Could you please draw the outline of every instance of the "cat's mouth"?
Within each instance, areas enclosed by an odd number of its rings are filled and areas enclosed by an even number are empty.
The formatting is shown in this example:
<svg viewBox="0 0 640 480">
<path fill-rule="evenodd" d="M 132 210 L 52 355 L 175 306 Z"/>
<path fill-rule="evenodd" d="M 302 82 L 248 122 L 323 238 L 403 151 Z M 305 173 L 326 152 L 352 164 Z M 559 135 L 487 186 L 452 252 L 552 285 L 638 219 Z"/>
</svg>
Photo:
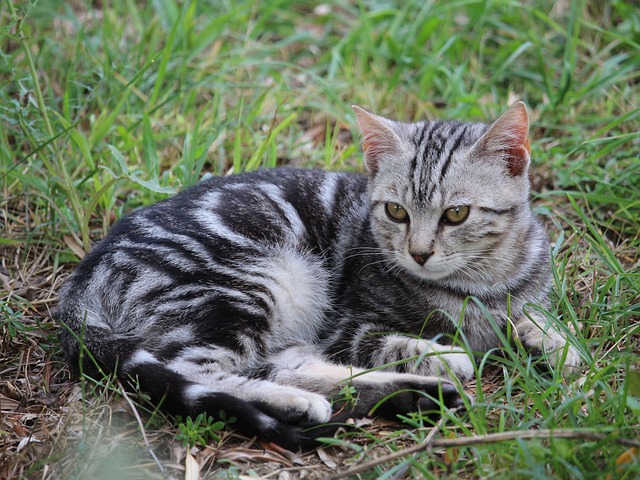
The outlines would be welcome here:
<svg viewBox="0 0 640 480">
<path fill-rule="evenodd" d="M 426 258 L 422 257 L 416 258 L 416 255 L 406 254 L 401 256 L 400 262 L 404 268 L 412 274 L 424 280 L 432 280 L 430 281 L 441 280 L 450 277 L 453 273 L 450 268 L 445 267 L 435 253 Z"/>
</svg>

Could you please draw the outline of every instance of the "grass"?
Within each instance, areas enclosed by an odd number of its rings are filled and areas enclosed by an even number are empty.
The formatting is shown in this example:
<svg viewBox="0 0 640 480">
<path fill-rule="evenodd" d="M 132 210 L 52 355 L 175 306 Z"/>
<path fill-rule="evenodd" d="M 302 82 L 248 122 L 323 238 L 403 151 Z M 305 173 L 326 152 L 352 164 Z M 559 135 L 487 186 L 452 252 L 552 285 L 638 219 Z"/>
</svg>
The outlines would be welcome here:
<svg viewBox="0 0 640 480">
<path fill-rule="evenodd" d="M 187 467 L 209 477 L 304 475 L 308 478 L 344 477 L 359 467 L 359 478 L 637 478 L 640 474 L 637 445 L 640 440 L 640 172 L 640 10 L 631 2 L 460 0 L 445 2 L 343 1 L 315 5 L 291 1 L 67 1 L 2 0 L 0 11 L 0 273 L 0 478 L 154 478 L 183 475 Z M 477 401 L 465 416 L 447 413 L 434 425 L 418 415 L 406 416 L 404 423 L 373 422 L 332 442 L 336 444 L 300 457 L 263 448 L 230 432 L 166 418 L 145 404 L 143 396 L 129 398 L 113 378 L 73 383 L 60 360 L 55 329 L 48 314 L 59 288 L 73 266 L 120 215 L 197 182 L 201 177 L 286 164 L 334 169 L 363 170 L 350 105 L 356 103 L 397 119 L 448 118 L 485 121 L 496 117 L 514 97 L 526 100 L 532 115 L 534 205 L 553 237 L 555 286 L 552 317 L 575 332 L 574 343 L 585 361 L 581 373 L 573 378 L 541 373 L 518 348 L 484 360 L 479 367 L 482 383 L 467 385 Z"/>
</svg>

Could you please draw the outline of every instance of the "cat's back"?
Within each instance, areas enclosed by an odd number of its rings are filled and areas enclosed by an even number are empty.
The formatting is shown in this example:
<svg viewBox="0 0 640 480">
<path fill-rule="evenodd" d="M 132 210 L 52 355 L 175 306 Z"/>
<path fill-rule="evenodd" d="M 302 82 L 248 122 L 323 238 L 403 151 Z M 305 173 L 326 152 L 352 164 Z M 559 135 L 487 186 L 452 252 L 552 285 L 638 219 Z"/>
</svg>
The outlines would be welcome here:
<svg viewBox="0 0 640 480">
<path fill-rule="evenodd" d="M 106 256 L 113 260 L 133 252 L 158 254 L 169 249 L 182 251 L 194 260 L 200 256 L 210 257 L 224 256 L 228 258 L 245 255 L 254 250 L 272 246 L 296 245 L 311 251 L 323 251 L 336 241 L 336 236 L 350 234 L 356 224 L 364 225 L 368 214 L 366 195 L 366 178 L 360 174 L 295 168 L 276 168 L 220 177 L 210 177 L 165 200 L 130 213 L 114 224 L 106 238 L 97 244 L 78 267 L 76 277 L 91 272 L 101 263 L 100 259 Z M 137 260 L 144 261 L 145 255 L 138 255 Z M 193 261 L 185 261 L 185 268 Z"/>
<path fill-rule="evenodd" d="M 324 310 L 329 286 L 328 273 L 340 262 L 345 249 L 355 242 L 366 224 L 369 208 L 366 198 L 367 181 L 362 175 L 314 170 L 283 168 L 207 179 L 173 197 L 125 216 L 115 224 L 105 239 L 98 243 L 80 264 L 61 292 L 56 316 L 64 320 L 77 323 L 84 321 L 125 332 L 135 323 L 137 333 L 155 330 L 169 311 L 191 312 L 193 324 L 203 316 L 211 305 L 241 304 L 251 315 L 260 310 L 274 311 L 284 306 L 290 310 L 277 314 L 282 317 L 314 317 L 310 312 Z M 282 331 L 282 337 L 288 337 L 293 333 Z M 308 299 L 302 303 L 294 299 Z"/>
</svg>

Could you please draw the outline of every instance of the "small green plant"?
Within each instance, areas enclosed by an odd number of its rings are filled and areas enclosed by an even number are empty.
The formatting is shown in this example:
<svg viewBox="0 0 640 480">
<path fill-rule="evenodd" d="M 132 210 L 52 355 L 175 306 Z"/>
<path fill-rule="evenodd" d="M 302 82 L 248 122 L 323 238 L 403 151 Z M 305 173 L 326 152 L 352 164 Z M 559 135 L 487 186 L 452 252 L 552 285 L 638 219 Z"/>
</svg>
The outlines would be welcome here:
<svg viewBox="0 0 640 480">
<path fill-rule="evenodd" d="M 333 401 L 344 405 L 346 407 L 353 407 L 357 404 L 358 400 L 358 394 L 357 390 L 353 384 L 351 380 L 353 377 L 353 373 L 351 365 L 349 368 L 350 375 L 347 379 L 346 383 L 341 388 L 338 395 Z"/>
<path fill-rule="evenodd" d="M 345 402 L 347 404 L 351 406 L 356 406 L 358 399 L 358 394 L 356 388 L 350 383 L 343 386 L 340 391 L 340 396 Z"/>
<path fill-rule="evenodd" d="M 22 315 L 19 311 L 14 311 L 7 302 L 0 302 L 0 329 L 2 332 L 2 336 L 3 340 L 8 339 L 14 340 L 18 335 L 24 336 L 26 333 L 26 328 L 25 324 L 22 320 Z"/>
<path fill-rule="evenodd" d="M 198 415 L 195 419 L 189 417 L 178 425 L 179 432 L 176 435 L 176 440 L 182 443 L 183 446 L 191 448 L 197 444 L 205 447 L 210 441 L 219 442 L 220 438 L 219 432 L 225 429 L 227 425 L 236 421 L 235 417 L 226 418 L 225 412 L 219 411 L 218 420 L 204 412 Z"/>
</svg>

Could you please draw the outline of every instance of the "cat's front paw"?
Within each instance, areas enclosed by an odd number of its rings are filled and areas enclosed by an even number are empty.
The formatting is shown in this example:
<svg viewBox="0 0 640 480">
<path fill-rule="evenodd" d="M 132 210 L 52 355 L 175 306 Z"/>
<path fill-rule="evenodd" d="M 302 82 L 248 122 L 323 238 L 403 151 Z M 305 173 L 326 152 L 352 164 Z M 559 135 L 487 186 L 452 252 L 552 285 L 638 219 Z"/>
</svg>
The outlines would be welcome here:
<svg viewBox="0 0 640 480">
<path fill-rule="evenodd" d="M 381 366 L 394 363 L 399 359 L 406 359 L 407 363 L 402 368 L 405 372 L 426 376 L 431 376 L 449 379 L 458 378 L 463 384 L 474 376 L 474 362 L 471 356 L 462 348 L 440 344 L 435 341 L 421 339 L 400 335 L 389 335 L 384 338 L 383 346 L 373 359 L 374 365 Z"/>
<path fill-rule="evenodd" d="M 543 339 L 541 349 L 541 354 L 545 359 L 551 368 L 556 369 L 561 368 L 563 374 L 568 376 L 578 372 L 581 365 L 581 358 L 575 348 L 567 343 L 563 337 L 559 336 L 560 337 L 550 340 L 548 336 Z"/>
<path fill-rule="evenodd" d="M 549 366 L 554 369 L 561 368 L 564 374 L 569 375 L 578 371 L 581 364 L 581 359 L 577 351 L 573 346 L 569 345 L 565 337 L 556 330 L 550 327 L 544 330 L 527 318 L 520 320 L 517 324 L 517 335 L 523 345 L 532 355 L 544 357 Z"/>
<path fill-rule="evenodd" d="M 474 377 L 474 362 L 471 356 L 462 348 L 448 345 L 442 345 L 434 341 L 420 340 L 416 347 L 419 358 L 417 363 L 412 371 L 421 375 L 449 378 L 456 377 L 460 382 L 465 383 Z"/>
</svg>

